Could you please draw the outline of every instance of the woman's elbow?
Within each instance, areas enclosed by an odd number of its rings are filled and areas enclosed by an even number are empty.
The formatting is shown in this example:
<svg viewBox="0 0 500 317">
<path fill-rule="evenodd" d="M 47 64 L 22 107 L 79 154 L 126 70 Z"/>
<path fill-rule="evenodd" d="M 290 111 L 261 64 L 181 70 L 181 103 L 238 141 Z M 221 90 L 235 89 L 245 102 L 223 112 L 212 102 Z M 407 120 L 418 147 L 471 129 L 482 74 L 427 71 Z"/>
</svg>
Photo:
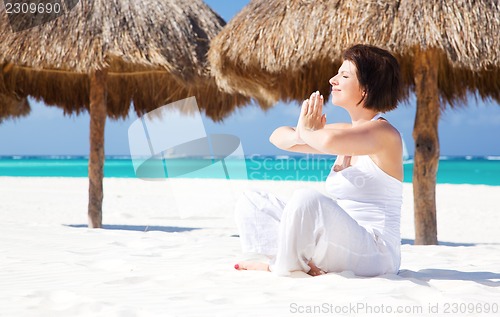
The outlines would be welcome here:
<svg viewBox="0 0 500 317">
<path fill-rule="evenodd" d="M 285 147 L 283 143 L 282 136 L 279 130 L 281 128 L 277 128 L 279 129 L 274 130 L 272 134 L 271 134 L 269 138 L 269 142 L 275 146 L 280 149 L 285 149 Z"/>
<path fill-rule="evenodd" d="M 279 139 L 275 136 L 271 135 L 269 138 L 269 142 L 275 146 L 276 147 L 280 149 L 284 149 L 283 144 L 280 143 Z"/>
<path fill-rule="evenodd" d="M 276 144 L 276 140 L 275 131 L 270 135 L 269 140 L 269 142 L 274 145 L 277 146 Z"/>
</svg>

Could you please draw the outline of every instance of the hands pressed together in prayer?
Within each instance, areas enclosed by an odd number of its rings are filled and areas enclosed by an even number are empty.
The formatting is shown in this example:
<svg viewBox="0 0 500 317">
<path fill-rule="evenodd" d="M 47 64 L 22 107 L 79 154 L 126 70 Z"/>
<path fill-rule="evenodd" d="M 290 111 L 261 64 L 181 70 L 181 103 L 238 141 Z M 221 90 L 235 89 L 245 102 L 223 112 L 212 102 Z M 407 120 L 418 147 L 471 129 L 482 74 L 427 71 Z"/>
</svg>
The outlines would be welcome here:
<svg viewBox="0 0 500 317">
<path fill-rule="evenodd" d="M 299 118 L 296 129 L 296 137 L 299 144 L 305 144 L 301 137 L 301 133 L 303 133 L 306 131 L 315 131 L 324 128 L 326 124 L 326 114 L 323 114 L 323 107 L 324 99 L 322 95 L 320 95 L 319 91 L 315 91 L 317 92 L 312 93 L 309 99 L 304 100 L 301 110 Z"/>
</svg>

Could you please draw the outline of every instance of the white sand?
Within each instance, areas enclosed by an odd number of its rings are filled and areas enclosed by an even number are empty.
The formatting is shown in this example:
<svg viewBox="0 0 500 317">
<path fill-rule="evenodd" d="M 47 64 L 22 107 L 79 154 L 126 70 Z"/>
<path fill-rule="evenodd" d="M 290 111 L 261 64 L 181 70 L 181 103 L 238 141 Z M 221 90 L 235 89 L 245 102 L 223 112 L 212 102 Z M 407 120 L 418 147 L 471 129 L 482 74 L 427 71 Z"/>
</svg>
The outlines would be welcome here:
<svg viewBox="0 0 500 317">
<path fill-rule="evenodd" d="M 235 271 L 233 266 L 238 260 L 250 258 L 241 254 L 237 230 L 233 220 L 232 205 L 239 192 L 249 187 L 266 189 L 288 197 L 296 187 L 310 186 L 322 190 L 321 183 L 279 182 L 265 181 L 179 180 L 164 182 L 149 182 L 133 179 L 105 179 L 104 223 L 108 229 L 90 230 L 86 228 L 87 178 L 14 178 L 2 177 L 0 181 L 0 214 L 2 225 L 0 232 L 0 316 L 319 316 L 391 312 L 394 316 L 397 309 L 407 310 L 412 315 L 471 315 L 481 309 L 491 311 L 486 316 L 500 315 L 500 187 L 461 185 L 437 185 L 439 246 L 413 246 L 413 201 L 411 184 L 405 184 L 402 224 L 402 265 L 400 274 L 369 278 L 354 277 L 350 272 L 314 277 L 298 272 L 290 278 L 277 276 L 266 272 Z"/>
</svg>

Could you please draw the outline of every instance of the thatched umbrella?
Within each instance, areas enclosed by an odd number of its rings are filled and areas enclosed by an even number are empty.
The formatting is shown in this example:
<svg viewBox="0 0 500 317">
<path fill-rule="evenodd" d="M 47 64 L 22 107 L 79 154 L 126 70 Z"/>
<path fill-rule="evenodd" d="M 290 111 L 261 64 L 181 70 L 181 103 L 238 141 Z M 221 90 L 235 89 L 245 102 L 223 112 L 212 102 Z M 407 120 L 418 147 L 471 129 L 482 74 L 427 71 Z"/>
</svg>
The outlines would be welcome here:
<svg viewBox="0 0 500 317">
<path fill-rule="evenodd" d="M 11 93 L 5 93 L 6 90 L 4 81 L 2 76 L 0 76 L 0 124 L 6 120 L 27 116 L 31 110 L 29 103 L 26 97 L 23 98 Z"/>
<path fill-rule="evenodd" d="M 48 104 L 62 107 L 66 113 L 90 112 L 89 199 L 89 227 L 100 227 L 102 223 L 102 189 L 104 154 L 104 127 L 107 116 L 114 118 L 126 117 L 132 101 L 136 114 L 141 115 L 167 103 L 191 96 L 197 97 L 199 106 L 214 120 L 219 120 L 237 106 L 247 103 L 247 98 L 220 92 L 208 68 L 206 58 L 209 42 L 223 26 L 224 21 L 200 0 L 190 1 L 172 1 L 150 0 L 137 1 L 115 0 L 82 0 L 73 9 L 56 19 L 28 30 L 16 32 L 11 30 L 4 6 L 0 6 L 0 62 L 4 83 L 3 92 L 13 92 L 22 97 L 32 96 Z M 24 29 L 18 25 L 13 30 Z"/>
<path fill-rule="evenodd" d="M 223 30 L 212 42 L 208 58 L 219 85 L 229 92 L 238 91 L 255 99 L 264 106 L 269 106 L 280 100 L 288 101 L 293 100 L 301 101 L 313 91 L 319 89 L 323 95 L 328 96 L 330 91 L 328 80 L 337 70 L 341 63 L 341 51 L 353 44 L 360 43 L 376 45 L 391 50 L 401 62 L 406 98 L 413 89 L 417 96 L 417 112 L 413 135 L 415 140 L 414 189 L 415 204 L 416 244 L 437 244 L 435 194 L 436 176 L 439 156 L 438 125 L 440 110 L 447 105 L 452 105 L 465 101 L 468 92 L 477 92 L 483 98 L 490 97 L 500 102 L 500 13 L 498 1 L 485 0 L 471 1 L 437 0 L 433 1 L 391 0 L 384 1 L 362 0 L 355 1 L 345 0 L 276 0 L 270 1 L 252 0 Z"/>
<path fill-rule="evenodd" d="M 0 124 L 5 120 L 7 120 L 27 116 L 31 110 L 27 98 L 18 98 L 18 97 L 0 93 Z"/>
</svg>

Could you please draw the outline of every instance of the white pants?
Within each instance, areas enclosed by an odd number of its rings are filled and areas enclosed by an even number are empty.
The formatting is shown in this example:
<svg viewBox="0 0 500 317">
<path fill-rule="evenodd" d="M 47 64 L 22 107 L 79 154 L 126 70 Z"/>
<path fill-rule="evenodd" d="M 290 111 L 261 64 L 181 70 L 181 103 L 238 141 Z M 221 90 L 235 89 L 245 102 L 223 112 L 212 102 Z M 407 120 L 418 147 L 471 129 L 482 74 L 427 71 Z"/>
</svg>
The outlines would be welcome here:
<svg viewBox="0 0 500 317">
<path fill-rule="evenodd" d="M 309 271 L 308 261 L 312 261 L 316 266 L 325 272 L 333 272 L 350 271 L 359 276 L 375 276 L 387 273 L 397 273 L 399 266 L 399 244 L 397 250 L 387 247 L 386 243 L 360 225 L 339 206 L 336 201 L 314 190 L 308 189 L 295 190 L 290 200 L 286 203 L 269 193 L 254 191 L 245 192 L 236 204 L 236 221 L 239 229 L 243 252 L 253 252 L 266 255 L 271 258 L 270 270 L 279 275 L 289 275 L 291 271 Z"/>
</svg>

